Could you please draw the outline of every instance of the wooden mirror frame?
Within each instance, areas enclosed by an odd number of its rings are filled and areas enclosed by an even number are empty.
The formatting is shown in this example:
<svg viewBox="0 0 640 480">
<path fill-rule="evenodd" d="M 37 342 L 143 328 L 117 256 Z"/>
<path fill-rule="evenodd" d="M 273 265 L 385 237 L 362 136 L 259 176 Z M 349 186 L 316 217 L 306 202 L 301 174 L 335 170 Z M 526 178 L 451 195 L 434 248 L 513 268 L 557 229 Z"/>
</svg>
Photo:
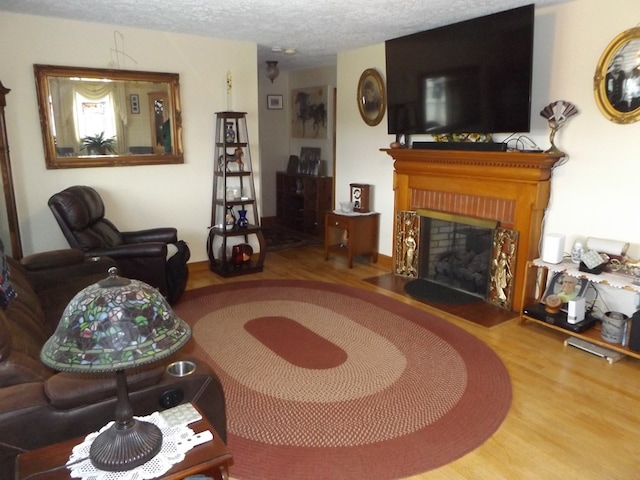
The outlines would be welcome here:
<svg viewBox="0 0 640 480">
<path fill-rule="evenodd" d="M 182 139 L 182 117 L 179 92 L 179 75 L 171 73 L 148 72 L 46 65 L 35 64 L 34 70 L 46 165 L 47 169 L 99 167 L 144 165 L 173 164 L 184 163 L 184 157 Z M 126 154 L 80 155 L 74 152 L 69 155 L 59 155 L 54 134 L 53 108 L 50 104 L 51 94 L 49 81 L 57 77 L 68 78 L 106 79 L 113 81 L 147 82 L 165 84 L 167 88 L 169 111 L 167 116 L 171 138 L 171 153 L 156 152 L 137 154 L 130 152 Z M 134 117 L 140 110 L 140 98 L 137 94 L 127 95 L 127 106 L 122 106 Z M 151 117 L 147 123 L 151 129 Z"/>
<path fill-rule="evenodd" d="M 606 118 L 616 123 L 625 124 L 632 123 L 640 120 L 640 90 L 636 92 L 638 96 L 631 97 L 629 92 L 628 100 L 620 105 L 611 99 L 608 93 L 608 81 L 607 76 L 613 66 L 614 60 L 619 54 L 623 56 L 623 69 L 628 76 L 632 70 L 636 72 L 637 83 L 636 88 L 640 89 L 640 61 L 638 60 L 637 53 L 640 48 L 640 26 L 625 31 L 616 37 L 606 48 L 599 60 L 594 77 L 594 92 L 597 105 Z M 630 87 L 624 87 L 626 91 Z"/>
<path fill-rule="evenodd" d="M 23 256 L 20 231 L 16 204 L 12 173 L 5 115 L 6 95 L 11 91 L 0 82 L 0 173 L 2 177 L 2 187 L 6 209 L 6 221 L 3 215 L 0 215 L 0 230 L 4 231 L 6 229 L 9 233 L 11 245 L 4 245 L 4 251 L 7 252 L 11 247 L 11 256 L 19 261 Z"/>
</svg>

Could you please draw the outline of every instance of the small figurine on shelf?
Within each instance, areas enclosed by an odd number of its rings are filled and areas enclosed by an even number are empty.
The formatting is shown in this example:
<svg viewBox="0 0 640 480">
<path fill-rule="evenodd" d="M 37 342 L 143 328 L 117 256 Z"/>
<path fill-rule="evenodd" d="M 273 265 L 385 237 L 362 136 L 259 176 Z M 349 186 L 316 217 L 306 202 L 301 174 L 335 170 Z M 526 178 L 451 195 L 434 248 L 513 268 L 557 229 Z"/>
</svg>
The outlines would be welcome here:
<svg viewBox="0 0 640 480">
<path fill-rule="evenodd" d="M 236 219 L 233 211 L 233 207 L 231 206 L 227 206 L 226 208 L 225 221 L 225 229 L 229 230 L 233 228 L 234 227 L 236 223 Z"/>
<path fill-rule="evenodd" d="M 229 121 L 226 125 L 225 139 L 227 143 L 234 143 L 235 141 L 236 136 L 235 132 L 233 128 L 233 123 Z"/>
<path fill-rule="evenodd" d="M 232 154 L 228 154 L 220 155 L 218 162 L 218 168 L 220 172 L 224 171 L 226 169 L 227 172 L 231 172 L 231 169 L 229 168 L 229 164 L 234 162 L 238 164 L 238 171 L 244 171 L 244 163 L 242 160 L 244 153 L 241 147 L 237 147 Z"/>
</svg>

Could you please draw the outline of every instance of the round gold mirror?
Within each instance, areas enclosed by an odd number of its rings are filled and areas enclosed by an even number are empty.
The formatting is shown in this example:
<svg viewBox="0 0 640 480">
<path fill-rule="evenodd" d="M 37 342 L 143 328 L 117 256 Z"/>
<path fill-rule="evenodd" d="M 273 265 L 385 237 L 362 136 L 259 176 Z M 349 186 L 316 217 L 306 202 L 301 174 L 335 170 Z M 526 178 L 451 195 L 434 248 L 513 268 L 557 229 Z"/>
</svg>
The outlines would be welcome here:
<svg viewBox="0 0 640 480">
<path fill-rule="evenodd" d="M 374 69 L 367 69 L 362 74 L 359 80 L 357 91 L 357 99 L 359 111 L 363 119 L 368 125 L 373 126 L 378 125 L 384 116 L 386 105 L 385 87 L 381 75 Z"/>
<path fill-rule="evenodd" d="M 638 54 L 640 50 L 640 26 L 625 31 L 619 35 L 607 46 L 598 63 L 594 78 L 594 92 L 597 105 L 605 116 L 610 120 L 616 123 L 624 124 L 636 122 L 640 119 L 640 58 Z"/>
</svg>

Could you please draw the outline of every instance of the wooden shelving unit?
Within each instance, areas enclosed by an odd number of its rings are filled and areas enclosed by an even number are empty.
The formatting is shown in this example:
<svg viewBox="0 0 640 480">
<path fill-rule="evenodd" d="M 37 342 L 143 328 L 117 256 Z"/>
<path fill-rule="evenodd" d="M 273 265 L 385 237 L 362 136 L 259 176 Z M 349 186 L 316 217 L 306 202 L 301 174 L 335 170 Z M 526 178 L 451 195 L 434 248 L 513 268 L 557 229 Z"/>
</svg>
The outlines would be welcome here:
<svg viewBox="0 0 640 480">
<path fill-rule="evenodd" d="M 640 352 L 634 351 L 623 345 L 610 343 L 604 340 L 601 335 L 601 325 L 599 321 L 593 327 L 581 333 L 576 333 L 524 314 L 525 307 L 540 302 L 546 287 L 549 272 L 561 272 L 574 277 L 585 278 L 594 283 L 614 288 L 624 289 L 631 292 L 640 293 L 640 285 L 633 284 L 629 276 L 613 273 L 605 273 L 594 275 L 579 271 L 578 266 L 569 261 L 558 264 L 549 264 L 537 259 L 526 263 L 526 267 L 523 296 L 524 300 L 524 306 L 520 313 L 520 323 L 532 322 L 563 333 L 569 336 L 582 339 L 592 344 L 632 357 L 640 359 Z"/>
<path fill-rule="evenodd" d="M 207 252 L 211 271 L 224 277 L 228 277 L 259 272 L 263 270 L 263 266 L 266 254 L 266 247 L 258 213 L 246 122 L 246 112 L 217 112 L 216 117 L 215 146 L 211 224 L 207 241 Z M 251 256 L 247 261 L 238 262 L 232 257 L 231 250 L 234 245 L 249 244 L 250 239 L 256 239 L 260 252 Z M 245 226 L 239 226 L 236 222 L 240 216 L 240 210 L 245 212 L 249 223 Z M 228 223 L 226 218 L 230 215 L 234 218 L 234 223 Z"/>
<path fill-rule="evenodd" d="M 288 174 L 284 172 L 276 172 L 276 206 L 278 222 L 282 225 L 295 230 L 320 237 L 324 235 L 324 219 L 325 213 L 333 208 L 333 178 L 298 174 Z"/>
</svg>

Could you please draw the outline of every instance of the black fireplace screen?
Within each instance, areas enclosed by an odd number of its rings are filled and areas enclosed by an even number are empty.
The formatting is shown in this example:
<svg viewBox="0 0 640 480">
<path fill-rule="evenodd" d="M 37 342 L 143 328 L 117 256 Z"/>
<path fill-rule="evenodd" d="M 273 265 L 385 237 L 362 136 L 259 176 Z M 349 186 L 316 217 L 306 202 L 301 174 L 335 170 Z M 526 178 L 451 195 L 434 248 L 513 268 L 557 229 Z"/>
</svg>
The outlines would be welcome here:
<svg viewBox="0 0 640 480">
<path fill-rule="evenodd" d="M 491 278 L 492 244 L 494 236 L 494 229 L 485 227 L 468 225 L 463 223 L 421 216 L 420 237 L 421 253 L 419 259 L 418 276 L 485 299 L 488 298 Z"/>
</svg>

